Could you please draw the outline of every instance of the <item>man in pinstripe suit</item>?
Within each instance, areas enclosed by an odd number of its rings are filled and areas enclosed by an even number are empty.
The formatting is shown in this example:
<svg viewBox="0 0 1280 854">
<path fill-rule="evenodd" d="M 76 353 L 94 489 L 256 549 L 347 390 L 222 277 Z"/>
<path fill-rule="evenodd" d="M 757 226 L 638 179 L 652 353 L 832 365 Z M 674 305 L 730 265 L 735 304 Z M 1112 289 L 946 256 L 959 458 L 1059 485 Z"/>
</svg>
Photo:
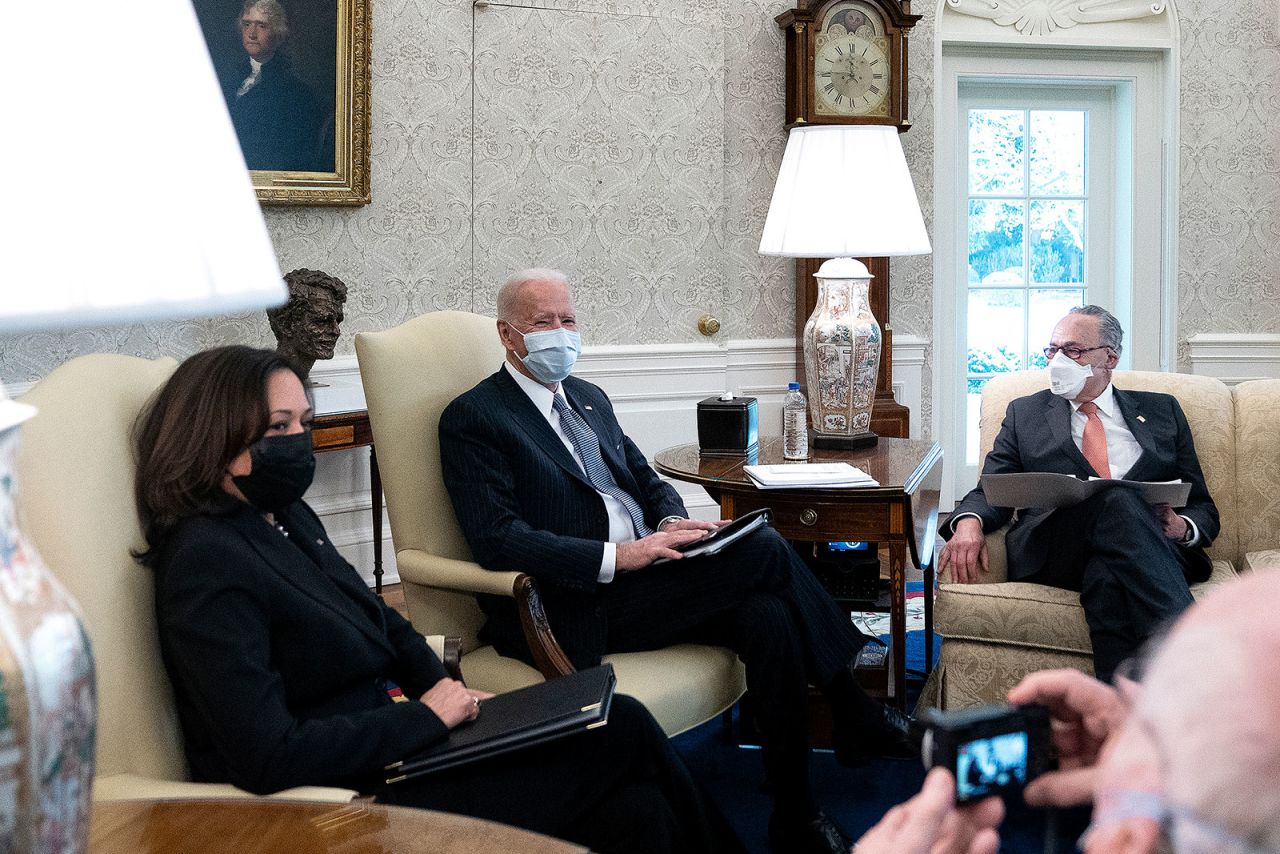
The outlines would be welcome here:
<svg viewBox="0 0 1280 854">
<path fill-rule="evenodd" d="M 649 650 L 692 640 L 730 646 L 743 659 L 763 734 L 765 770 L 776 796 L 769 838 L 778 851 L 849 851 L 849 838 L 819 811 L 809 787 L 806 717 L 807 684 L 818 685 L 835 706 L 837 758 L 852 765 L 884 750 L 901 751 L 905 720 L 863 694 L 852 675 L 856 657 L 869 639 L 856 631 L 787 543 L 771 529 L 760 530 L 719 554 L 684 561 L 672 547 L 698 539 L 717 524 L 691 520 L 676 491 L 660 479 L 618 424 L 607 396 L 598 387 L 569 375 L 580 346 L 572 298 L 562 273 L 533 269 L 513 276 L 499 293 L 497 331 L 507 352 L 504 366 L 446 407 L 439 424 L 444 478 L 460 524 L 477 561 L 488 569 L 525 572 L 537 579 L 552 629 L 576 667 L 593 666 L 607 653 Z M 509 598 L 481 597 L 488 619 L 483 634 L 503 655 L 531 659 L 513 602 Z"/>
</svg>

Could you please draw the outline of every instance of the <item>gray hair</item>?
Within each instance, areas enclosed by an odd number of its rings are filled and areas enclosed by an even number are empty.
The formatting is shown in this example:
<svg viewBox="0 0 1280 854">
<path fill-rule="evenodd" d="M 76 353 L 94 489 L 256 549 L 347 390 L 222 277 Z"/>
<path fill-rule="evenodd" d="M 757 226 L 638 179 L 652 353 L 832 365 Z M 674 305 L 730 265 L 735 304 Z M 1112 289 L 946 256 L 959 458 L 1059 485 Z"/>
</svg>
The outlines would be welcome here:
<svg viewBox="0 0 1280 854">
<path fill-rule="evenodd" d="M 529 268 L 516 273 L 507 279 L 497 295 L 496 310 L 497 318 L 509 322 L 516 318 L 514 313 L 518 310 L 523 289 L 526 284 L 536 281 L 556 281 L 568 287 L 568 280 L 563 272 L 550 268 Z"/>
<path fill-rule="evenodd" d="M 1268 613 L 1280 588 L 1275 577 L 1251 579 L 1233 583 L 1171 633 L 1153 661 L 1134 712 L 1147 723 L 1163 757 L 1163 786 L 1170 801 L 1190 810 L 1199 819 L 1209 821 L 1259 850 L 1280 849 L 1280 788 L 1273 782 L 1280 777 L 1280 735 L 1274 723 L 1280 719 L 1280 637 Z M 1215 854 L 1233 852 L 1237 848 L 1223 844 L 1212 847 Z"/>
<path fill-rule="evenodd" d="M 1069 314 L 1078 314 L 1097 318 L 1102 345 L 1109 347 L 1119 355 L 1122 351 L 1123 329 L 1117 318 L 1107 310 L 1099 306 L 1090 304 L 1070 309 Z"/>
<path fill-rule="evenodd" d="M 273 33 L 276 37 L 278 45 L 287 40 L 289 33 L 288 16 L 282 4 L 277 0 L 246 0 L 243 5 L 240 16 L 242 18 L 252 10 L 257 9 L 263 12 L 270 24 Z"/>
</svg>

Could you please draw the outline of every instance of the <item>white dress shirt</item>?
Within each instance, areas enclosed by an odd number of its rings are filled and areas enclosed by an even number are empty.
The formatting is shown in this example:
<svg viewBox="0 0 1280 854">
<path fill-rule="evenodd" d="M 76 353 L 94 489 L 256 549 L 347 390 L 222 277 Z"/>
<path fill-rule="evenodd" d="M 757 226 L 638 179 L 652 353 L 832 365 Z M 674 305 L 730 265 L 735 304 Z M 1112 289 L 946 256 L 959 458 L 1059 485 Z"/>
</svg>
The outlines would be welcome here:
<svg viewBox="0 0 1280 854">
<path fill-rule="evenodd" d="M 250 56 L 249 60 L 251 68 L 251 73 L 242 83 L 236 93 L 237 98 L 244 95 L 259 82 L 260 77 L 263 64 Z"/>
<path fill-rule="evenodd" d="M 558 396 L 567 403 L 562 386 L 558 385 L 555 391 L 515 370 L 509 362 L 504 362 L 504 367 L 547 421 L 586 477 L 584 464 L 570 438 L 561 427 L 559 413 L 554 410 L 553 398 Z M 634 524 L 624 505 L 616 497 L 597 491 L 604 503 L 609 522 L 609 540 L 605 543 L 598 579 L 599 583 L 610 583 L 616 574 L 616 545 L 636 540 Z"/>
<path fill-rule="evenodd" d="M 1114 387 L 1109 383 L 1093 402 L 1097 405 L 1097 414 L 1104 427 L 1107 445 L 1110 478 L 1123 479 L 1140 457 L 1142 449 L 1127 424 L 1114 398 Z M 1083 454 L 1083 435 L 1088 416 L 1079 411 L 1082 403 L 1071 399 L 1072 415 L 1070 421 L 1071 434 L 1074 443 Z M 1189 517 L 1181 516 L 1187 522 L 1190 538 L 1182 543 L 1189 546 L 1195 545 L 1200 539 L 1198 528 Z M 978 518 L 976 514 L 965 513 L 949 521 L 952 532 L 958 520 L 967 516 Z"/>
<path fill-rule="evenodd" d="M 1113 386 L 1109 383 L 1093 402 L 1097 405 L 1097 414 L 1104 427 L 1110 471 L 1108 477 L 1122 480 L 1140 457 L 1142 449 L 1128 426 L 1115 401 Z M 1088 416 L 1079 411 L 1082 403 L 1071 399 L 1072 416 L 1070 420 L 1071 433 L 1074 444 L 1083 452 L 1083 435 Z"/>
</svg>

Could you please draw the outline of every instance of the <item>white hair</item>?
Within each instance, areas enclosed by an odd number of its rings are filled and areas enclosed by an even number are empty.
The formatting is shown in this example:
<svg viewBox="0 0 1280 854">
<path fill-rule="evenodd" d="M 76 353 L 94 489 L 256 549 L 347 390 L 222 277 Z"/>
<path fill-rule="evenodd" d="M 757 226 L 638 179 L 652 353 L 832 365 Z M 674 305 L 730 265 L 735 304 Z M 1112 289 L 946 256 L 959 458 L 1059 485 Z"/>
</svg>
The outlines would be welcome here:
<svg viewBox="0 0 1280 854">
<path fill-rule="evenodd" d="M 1263 850 L 1280 850 L 1280 726 L 1280 633 L 1267 612 L 1280 589 L 1275 579 L 1244 579 L 1229 586 L 1221 597 L 1177 627 L 1160 650 L 1147 673 L 1135 714 L 1148 723 L 1161 755 L 1167 797 L 1196 816 Z M 1265 597 L 1258 594 L 1259 587 L 1267 587 Z"/>
<path fill-rule="evenodd" d="M 516 273 L 507 279 L 497 295 L 496 308 L 497 319 L 510 322 L 516 318 L 525 285 L 538 281 L 552 281 L 560 283 L 568 287 L 568 280 L 563 272 L 550 268 L 529 268 Z"/>
</svg>

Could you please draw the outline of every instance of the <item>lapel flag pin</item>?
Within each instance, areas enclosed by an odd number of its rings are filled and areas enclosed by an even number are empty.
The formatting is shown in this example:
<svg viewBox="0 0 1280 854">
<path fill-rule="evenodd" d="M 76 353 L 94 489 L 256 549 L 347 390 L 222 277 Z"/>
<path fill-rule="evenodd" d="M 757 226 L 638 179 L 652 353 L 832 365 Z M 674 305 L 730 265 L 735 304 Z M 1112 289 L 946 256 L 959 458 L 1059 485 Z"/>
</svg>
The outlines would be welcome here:
<svg viewBox="0 0 1280 854">
<path fill-rule="evenodd" d="M 1137 415 L 1137 420 L 1141 423 L 1145 423 L 1146 420 L 1144 416 L 1139 415 L 1138 417 Z"/>
</svg>

